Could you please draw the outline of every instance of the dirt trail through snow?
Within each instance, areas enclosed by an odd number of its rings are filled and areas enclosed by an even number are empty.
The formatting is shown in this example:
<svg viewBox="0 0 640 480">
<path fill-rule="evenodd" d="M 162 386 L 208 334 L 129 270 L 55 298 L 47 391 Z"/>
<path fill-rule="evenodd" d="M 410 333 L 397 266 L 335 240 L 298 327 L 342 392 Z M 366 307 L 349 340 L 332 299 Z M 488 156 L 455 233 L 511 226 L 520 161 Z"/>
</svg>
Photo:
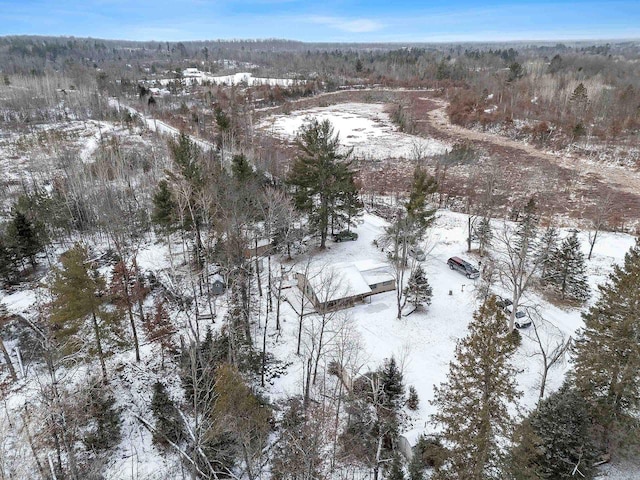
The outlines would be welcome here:
<svg viewBox="0 0 640 480">
<path fill-rule="evenodd" d="M 531 145 L 495 134 L 468 129 L 451 123 L 446 112 L 447 103 L 441 100 L 433 99 L 427 99 L 439 105 L 439 107 L 428 112 L 428 120 L 431 126 L 448 138 L 462 139 L 511 150 L 510 155 L 526 154 L 526 156 L 552 163 L 564 168 L 575 171 L 582 176 L 594 178 L 603 183 L 635 195 L 640 194 L 640 172 L 628 168 L 598 163 L 582 158 L 544 152 Z"/>
</svg>

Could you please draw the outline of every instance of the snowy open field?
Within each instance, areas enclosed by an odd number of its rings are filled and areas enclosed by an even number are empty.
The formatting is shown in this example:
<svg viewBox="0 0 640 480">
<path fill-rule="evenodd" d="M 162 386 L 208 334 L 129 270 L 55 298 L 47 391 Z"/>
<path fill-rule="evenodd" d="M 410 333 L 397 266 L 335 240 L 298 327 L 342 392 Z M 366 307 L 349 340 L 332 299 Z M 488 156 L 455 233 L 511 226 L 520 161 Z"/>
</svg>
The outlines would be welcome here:
<svg viewBox="0 0 640 480">
<path fill-rule="evenodd" d="M 359 358 L 360 374 L 376 368 L 387 358 L 394 356 L 403 366 L 406 385 L 415 385 L 420 398 L 420 407 L 413 417 L 413 427 L 403 433 L 411 442 L 422 433 L 434 432 L 435 428 L 428 420 L 435 410 L 429 403 L 433 396 L 433 387 L 446 380 L 449 363 L 453 358 L 456 341 L 467 334 L 467 326 L 479 304 L 476 294 L 477 281 L 469 280 L 459 273 L 448 268 L 446 260 L 454 255 L 469 259 L 477 265 L 477 261 L 466 253 L 467 215 L 440 210 L 439 217 L 430 237 L 425 243 L 425 251 L 431 250 L 423 264 L 433 291 L 432 305 L 424 312 L 416 312 L 400 320 L 396 319 L 395 291 L 374 295 L 369 303 L 359 305 L 344 311 L 349 329 L 361 340 L 363 348 Z M 314 264 L 327 266 L 342 262 L 385 261 L 385 254 L 371 244 L 382 232 L 387 222 L 373 215 L 365 215 L 363 224 L 356 228 L 360 238 L 355 242 L 330 243 L 328 249 L 314 257 Z M 523 394 L 522 405 L 525 410 L 533 408 L 538 398 L 542 363 L 532 328 L 521 330 L 523 341 L 515 357 L 516 366 L 521 370 L 518 381 Z M 276 397 L 303 393 L 303 358 L 295 355 L 297 320 L 295 313 L 289 308 L 282 339 L 274 346 L 280 358 L 294 360 L 287 375 L 276 382 L 273 393 Z M 524 304 L 531 307 L 537 306 L 544 317 L 554 327 L 542 329 L 541 336 L 549 343 L 574 335 L 576 330 L 582 326 L 581 309 L 555 307 L 536 294 L 530 293 L 525 297 Z M 604 281 L 613 264 L 622 262 L 625 252 L 635 243 L 631 235 L 605 233 L 596 244 L 592 261 L 588 262 L 588 270 L 592 287 Z M 569 366 L 566 360 L 551 370 L 547 385 L 547 394 L 559 387 Z M 587 253 L 587 232 L 579 235 L 584 249 Z M 314 321 L 313 314 L 304 318 L 307 325 Z M 493 292 L 503 293 L 497 285 Z"/>
<path fill-rule="evenodd" d="M 449 146 L 442 142 L 399 132 L 385 109 L 385 105 L 380 103 L 344 103 L 323 107 L 294 111 L 287 115 L 276 115 L 263 120 L 257 127 L 270 134 L 286 140 L 293 140 L 302 125 L 310 119 L 315 118 L 321 121 L 329 120 L 339 135 L 341 145 L 346 148 L 354 147 L 354 155 L 359 158 L 378 160 L 382 160 L 390 158 L 415 158 L 416 149 L 420 150 L 422 156 L 429 156 L 443 153 Z"/>
<path fill-rule="evenodd" d="M 183 80 L 186 85 L 191 85 L 209 83 L 217 85 L 227 85 L 229 86 L 243 84 L 250 86 L 265 85 L 287 87 L 304 83 L 306 81 L 287 78 L 278 78 L 254 77 L 252 73 L 244 72 L 220 76 L 213 75 L 207 72 L 202 72 L 196 69 L 186 69 L 183 73 Z M 156 82 L 161 85 L 165 86 L 176 80 L 174 79 L 161 79 Z"/>
</svg>

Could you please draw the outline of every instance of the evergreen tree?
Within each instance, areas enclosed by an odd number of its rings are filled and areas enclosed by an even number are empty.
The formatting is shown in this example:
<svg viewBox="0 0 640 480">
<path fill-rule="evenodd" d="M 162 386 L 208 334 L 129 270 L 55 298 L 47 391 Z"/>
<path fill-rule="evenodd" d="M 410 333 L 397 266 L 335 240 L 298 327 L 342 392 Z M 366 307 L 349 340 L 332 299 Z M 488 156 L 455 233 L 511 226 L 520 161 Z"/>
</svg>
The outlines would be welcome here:
<svg viewBox="0 0 640 480">
<path fill-rule="evenodd" d="M 455 360 L 451 362 L 447 381 L 435 389 L 435 396 L 432 404 L 438 409 L 432 420 L 443 426 L 443 439 L 449 450 L 449 455 L 444 465 L 435 474 L 437 479 L 483 480 L 503 478 L 504 442 L 512 436 L 513 421 L 509 410 L 517 401 L 521 394 L 516 389 L 516 371 L 510 361 L 515 351 L 515 346 L 507 334 L 506 319 L 502 310 L 497 306 L 495 297 L 489 297 L 475 314 L 469 326 L 469 335 L 458 343 L 455 353 Z"/>
<path fill-rule="evenodd" d="M 582 302 L 586 301 L 589 297 L 590 293 L 586 272 L 585 257 L 581 250 L 580 243 L 577 237 L 575 230 L 571 235 L 564 239 L 561 246 L 552 252 L 545 276 L 546 283 L 552 285 L 561 295 L 562 299 L 566 298 L 577 301 Z"/>
<path fill-rule="evenodd" d="M 280 426 L 279 438 L 274 447 L 274 455 L 271 464 L 272 469 L 271 473 L 274 480 L 308 480 L 325 478 L 324 463 L 326 440 L 323 436 L 323 410 L 318 406 L 313 405 L 305 409 L 300 398 L 295 397 L 288 400 Z"/>
<path fill-rule="evenodd" d="M 556 228 L 552 226 L 549 226 L 541 237 L 539 242 L 537 255 L 540 259 L 540 276 L 544 284 L 550 280 L 546 277 L 553 271 L 553 256 L 558 247 L 558 233 Z"/>
<path fill-rule="evenodd" d="M 576 87 L 573 92 L 570 98 L 570 101 L 580 105 L 585 106 L 588 101 L 588 96 L 587 89 L 581 81 Z"/>
<path fill-rule="evenodd" d="M 403 375 L 397 365 L 396 359 L 392 356 L 389 360 L 385 360 L 384 365 L 379 375 L 383 394 L 383 398 L 382 405 L 397 412 L 404 402 L 404 395 L 405 387 L 403 381 Z"/>
<path fill-rule="evenodd" d="M 539 218 L 537 211 L 537 207 L 534 199 L 530 198 L 524 208 L 522 213 L 522 217 L 518 223 L 518 226 L 516 232 L 516 245 L 522 257 L 526 258 L 537 249 L 537 237 Z"/>
<path fill-rule="evenodd" d="M 158 185 L 158 189 L 153 197 L 153 209 L 151 217 L 153 223 L 159 226 L 165 234 L 169 234 L 174 229 L 177 222 L 177 206 L 172 193 L 166 180 L 161 180 Z"/>
<path fill-rule="evenodd" d="M 517 443 L 512 453 L 513 461 L 512 475 L 517 479 L 546 479 L 550 480 L 573 479 L 579 474 L 579 478 L 591 478 L 595 456 L 595 449 L 591 439 L 591 421 L 588 405 L 580 395 L 566 383 L 561 389 L 541 401 L 537 407 L 524 422 L 517 437 Z"/>
<path fill-rule="evenodd" d="M 479 223 L 475 229 L 475 233 L 479 243 L 479 252 L 480 256 L 483 256 L 490 245 L 493 237 L 493 233 L 491 227 L 490 219 L 485 217 L 481 219 Z"/>
<path fill-rule="evenodd" d="M 435 178 L 430 175 L 420 166 L 416 166 L 413 176 L 413 181 L 409 196 L 409 200 L 405 206 L 409 223 L 417 230 L 422 231 L 431 226 L 435 220 L 436 209 L 429 206 L 428 200 L 430 196 L 436 192 L 438 186 Z"/>
<path fill-rule="evenodd" d="M 406 404 L 409 409 L 414 411 L 418 409 L 419 405 L 419 397 L 417 392 L 414 386 L 410 386 Z"/>
<path fill-rule="evenodd" d="M 640 337 L 640 239 L 635 244 L 626 255 L 623 266 L 615 265 L 606 284 L 599 286 L 600 295 L 597 301 L 583 316 L 585 326 L 575 344 L 573 378 L 577 389 L 588 402 L 596 420 L 602 428 L 602 447 L 609 450 L 614 439 L 612 433 L 625 424 L 634 425 L 638 422 L 631 419 L 640 413 Z"/>
<path fill-rule="evenodd" d="M 407 302 L 413 305 L 414 309 L 411 313 L 421 307 L 430 305 L 433 292 L 431 287 L 421 265 L 417 265 L 410 277 L 404 293 Z"/>
<path fill-rule="evenodd" d="M 104 295 L 106 283 L 94 265 L 90 262 L 87 249 L 78 243 L 61 257 L 62 268 L 54 268 L 52 272 L 52 280 L 48 288 L 53 298 L 50 304 L 50 321 L 55 332 L 56 339 L 67 342 L 72 350 L 77 350 L 81 348 L 84 342 L 84 329 L 86 318 L 90 319 L 97 351 L 101 366 L 104 381 L 107 382 L 107 374 L 103 341 L 107 326 L 117 326 L 116 319 L 106 314 L 102 307 L 106 299 Z"/>
<path fill-rule="evenodd" d="M 153 386 L 153 394 L 151 402 L 151 408 L 155 421 L 155 429 L 152 436 L 153 443 L 160 447 L 167 448 L 172 443 L 179 446 L 186 438 L 184 422 L 176 406 L 169 396 L 164 385 L 160 382 L 156 382 Z"/>
<path fill-rule="evenodd" d="M 370 372 L 356 379 L 353 386 L 353 391 L 348 404 L 349 422 L 340 438 L 345 455 L 356 458 L 372 468 L 374 472 L 374 480 L 377 480 L 381 468 L 385 466 L 395 453 L 398 436 L 400 427 L 404 424 L 406 419 L 401 410 L 405 402 L 403 376 L 393 357 L 384 362 L 383 366 L 374 372 Z"/>
<path fill-rule="evenodd" d="M 341 205 L 337 199 L 354 184 L 353 179 L 354 173 L 351 169 L 351 150 L 344 154 L 338 153 L 339 145 L 339 139 L 328 120 L 320 122 L 316 118 L 302 127 L 296 142 L 300 153 L 296 159 L 287 180 L 295 189 L 294 196 L 295 207 L 308 214 L 311 227 L 321 238 L 320 248 L 325 248 L 331 218 L 337 216 L 337 210 Z"/>
<path fill-rule="evenodd" d="M 364 205 L 359 196 L 359 190 L 355 183 L 353 175 L 348 175 L 343 182 L 343 187 L 340 192 L 336 195 L 336 199 L 331 219 L 332 229 L 347 227 L 348 231 L 351 226 L 356 224 L 359 217 L 361 217 Z"/>
<path fill-rule="evenodd" d="M 390 465 L 389 470 L 386 476 L 386 480 L 405 480 L 405 477 L 401 455 L 397 451 L 394 455 Z"/>
<path fill-rule="evenodd" d="M 245 183 L 252 178 L 254 174 L 253 169 L 251 165 L 248 161 L 245 155 L 242 152 L 241 154 L 237 154 L 232 157 L 232 163 L 231 167 L 233 175 L 236 180 L 241 183 Z"/>
<path fill-rule="evenodd" d="M 5 236 L 0 233 L 0 279 L 8 283 L 14 279 L 17 273 L 17 268 L 14 254 L 7 243 Z"/>
<path fill-rule="evenodd" d="M 120 410 L 114 406 L 115 402 L 115 397 L 98 381 L 93 380 L 85 393 L 85 403 L 83 411 L 89 418 L 89 428 L 85 428 L 82 440 L 87 449 L 95 453 L 110 449 L 119 443 L 121 435 Z"/>
<path fill-rule="evenodd" d="M 33 270 L 37 267 L 36 258 L 37 253 L 43 249 L 44 245 L 40 238 L 32 222 L 28 219 L 26 215 L 19 211 L 15 211 L 12 220 L 9 225 L 7 233 L 13 248 L 19 260 L 28 259 Z"/>
<path fill-rule="evenodd" d="M 412 450 L 413 455 L 408 467 L 409 475 L 409 480 L 424 480 L 424 472 L 426 468 L 433 468 L 438 469 L 442 466 L 447 455 L 447 450 L 442 444 L 441 440 L 437 437 L 432 436 L 428 437 L 423 434 L 418 439 Z"/>
</svg>

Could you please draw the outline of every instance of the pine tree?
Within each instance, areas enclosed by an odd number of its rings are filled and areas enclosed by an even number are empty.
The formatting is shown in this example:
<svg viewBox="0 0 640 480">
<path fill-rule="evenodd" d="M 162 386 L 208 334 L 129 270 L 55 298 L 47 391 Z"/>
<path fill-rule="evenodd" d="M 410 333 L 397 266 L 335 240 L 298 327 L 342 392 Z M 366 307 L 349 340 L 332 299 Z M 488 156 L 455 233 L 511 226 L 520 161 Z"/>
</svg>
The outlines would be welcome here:
<svg viewBox="0 0 640 480">
<path fill-rule="evenodd" d="M 107 374 L 103 341 L 106 327 L 118 325 L 114 318 L 110 318 L 101 308 L 105 302 L 105 292 L 106 282 L 89 260 L 88 251 L 84 246 L 77 244 L 61 257 L 62 268 L 54 268 L 49 289 L 53 298 L 50 304 L 50 320 L 58 341 L 67 341 L 72 350 L 79 350 L 84 342 L 84 329 L 86 318 L 90 319 L 97 351 L 101 366 L 104 381 L 107 382 Z"/>
<path fill-rule="evenodd" d="M 591 438 L 591 421 L 588 405 L 580 395 L 566 383 L 561 389 L 541 401 L 519 429 L 518 441 L 512 453 L 514 467 L 511 473 L 518 479 L 528 478 L 557 480 L 577 478 L 579 472 L 579 478 L 591 478 L 595 451 Z"/>
<path fill-rule="evenodd" d="M 410 277 L 406 288 L 404 292 L 407 302 L 413 305 L 414 309 L 411 313 L 423 306 L 427 306 L 431 304 L 431 299 L 433 294 L 432 289 L 424 272 L 421 266 L 417 265 Z"/>
<path fill-rule="evenodd" d="M 405 387 L 403 381 L 403 375 L 397 365 L 396 359 L 392 356 L 389 360 L 385 360 L 384 365 L 379 375 L 383 394 L 383 404 L 384 406 L 397 412 L 404 402 L 404 395 Z"/>
<path fill-rule="evenodd" d="M 546 283 L 552 285 L 561 295 L 562 299 L 566 298 L 577 301 L 582 302 L 586 301 L 589 297 L 590 293 L 586 272 L 585 257 L 581 250 L 580 243 L 577 237 L 575 230 L 571 235 L 564 239 L 560 247 L 552 252 L 545 276 Z"/>
<path fill-rule="evenodd" d="M 606 284 L 599 286 L 600 295 L 598 300 L 583 316 L 585 326 L 575 344 L 573 378 L 577 389 L 588 402 L 596 420 L 603 430 L 601 442 L 603 448 L 610 449 L 614 431 L 626 422 L 630 422 L 629 417 L 637 416 L 640 412 L 640 337 L 640 315 L 640 239 L 635 244 L 626 255 L 623 266 L 615 265 Z"/>
<path fill-rule="evenodd" d="M 272 479 L 277 480 L 291 480 L 316 479 L 327 478 L 324 470 L 326 451 L 326 439 L 323 434 L 323 424 L 326 420 L 325 411 L 319 406 L 312 405 L 305 410 L 302 400 L 296 396 L 288 400 L 280 425 L 278 440 L 274 445 L 274 453 L 271 465 Z"/>
<path fill-rule="evenodd" d="M 435 389 L 435 396 L 432 403 L 438 410 L 431 418 L 443 427 L 443 439 L 449 450 L 449 455 L 443 467 L 438 470 L 435 478 L 442 479 L 479 480 L 504 478 L 502 471 L 505 455 L 503 442 L 511 437 L 514 423 L 509 410 L 522 394 L 516 388 L 516 370 L 509 362 L 515 351 L 515 346 L 507 334 L 506 319 L 502 310 L 497 306 L 495 297 L 490 297 L 475 314 L 469 326 L 469 334 L 457 344 L 455 355 L 455 361 L 451 362 L 447 381 Z"/>
<path fill-rule="evenodd" d="M 153 394 L 151 402 L 151 410 L 155 419 L 155 430 L 153 431 L 152 438 L 154 444 L 160 447 L 167 448 L 172 443 L 179 446 L 186 438 L 186 435 L 184 422 L 176 406 L 169 396 L 164 385 L 160 382 L 156 382 L 153 386 Z"/>
<path fill-rule="evenodd" d="M 341 205 L 336 200 L 353 185 L 354 172 L 351 170 L 352 160 L 350 160 L 351 150 L 344 154 L 338 153 L 339 145 L 339 139 L 328 120 L 320 122 L 316 118 L 302 127 L 297 139 L 296 144 L 300 152 L 294 163 L 287 182 L 295 188 L 294 197 L 296 208 L 308 214 L 311 227 L 321 238 L 320 248 L 325 248 L 331 218 L 336 217 L 338 213 L 336 209 Z"/>
<path fill-rule="evenodd" d="M 232 157 L 232 163 L 231 167 L 233 175 L 236 180 L 241 183 L 245 183 L 252 178 L 254 174 L 253 169 L 251 165 L 248 161 L 245 155 L 242 152 L 241 154 L 237 154 Z"/>
<path fill-rule="evenodd" d="M 393 457 L 389 470 L 386 476 L 386 480 L 405 480 L 405 476 L 403 468 L 402 459 L 400 453 L 396 452 Z"/>
<path fill-rule="evenodd" d="M 411 410 L 417 410 L 419 406 L 420 400 L 419 402 L 419 397 L 417 391 L 414 386 L 410 386 L 409 388 L 409 392 L 406 403 L 407 407 Z"/>
<path fill-rule="evenodd" d="M 171 233 L 177 223 L 177 206 L 172 193 L 166 180 L 161 180 L 158 185 L 158 189 L 153 197 L 153 204 L 154 206 L 151 217 L 153 223 L 159 226 L 165 234 Z"/>
<path fill-rule="evenodd" d="M 542 282 L 546 284 L 549 280 L 547 277 L 553 269 L 553 255 L 558 247 L 558 232 L 556 228 L 552 226 L 549 226 L 540 239 L 538 246 L 538 250 L 536 254 L 540 259 L 540 275 Z"/>
<path fill-rule="evenodd" d="M 15 211 L 7 233 L 12 245 L 13 249 L 19 260 L 28 259 L 34 271 L 37 265 L 36 258 L 37 253 L 41 251 L 44 245 L 39 236 L 32 222 L 21 211 Z"/>
<path fill-rule="evenodd" d="M 121 435 L 120 410 L 114 406 L 115 402 L 115 398 L 111 393 L 107 391 L 105 386 L 94 380 L 90 380 L 90 385 L 85 394 L 85 403 L 83 411 L 89 418 L 89 428 L 84 428 L 84 434 L 82 439 L 87 449 L 95 453 L 110 449 L 119 443 Z"/>
<path fill-rule="evenodd" d="M 570 98 L 570 101 L 575 103 L 584 107 L 588 101 L 588 96 L 587 89 L 581 81 L 576 87 L 573 92 Z"/>
<path fill-rule="evenodd" d="M 491 227 L 490 219 L 485 217 L 481 219 L 478 225 L 475 229 L 475 233 L 479 243 L 479 252 L 480 256 L 483 256 L 490 245 L 493 237 L 493 233 Z"/>
<path fill-rule="evenodd" d="M 438 186 L 435 178 L 430 175 L 420 166 L 416 166 L 413 176 L 413 181 L 409 196 L 409 199 L 405 207 L 406 209 L 408 221 L 413 227 L 421 232 L 430 227 L 435 220 L 436 209 L 430 206 L 428 202 L 429 197 L 436 192 Z"/>
<path fill-rule="evenodd" d="M 8 283 L 14 279 L 17 273 L 16 258 L 8 244 L 5 236 L 0 233 L 0 279 Z"/>
</svg>

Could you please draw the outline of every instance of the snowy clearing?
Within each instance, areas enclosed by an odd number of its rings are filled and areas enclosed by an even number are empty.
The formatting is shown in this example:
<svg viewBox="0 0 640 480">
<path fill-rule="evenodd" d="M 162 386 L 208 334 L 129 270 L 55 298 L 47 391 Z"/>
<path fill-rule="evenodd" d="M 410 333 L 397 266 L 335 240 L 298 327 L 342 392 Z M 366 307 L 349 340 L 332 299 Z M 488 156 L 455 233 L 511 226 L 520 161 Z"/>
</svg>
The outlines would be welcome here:
<svg viewBox="0 0 640 480">
<path fill-rule="evenodd" d="M 470 280 L 447 266 L 447 258 L 458 255 L 477 265 L 477 259 L 466 252 L 467 215 L 439 210 L 437 221 L 424 245 L 424 250 L 429 253 L 423 265 L 433 290 L 432 304 L 425 312 L 416 312 L 400 320 L 396 319 L 395 291 L 372 296 L 370 302 L 343 311 L 349 329 L 353 330 L 362 343 L 363 354 L 358 372 L 350 372 L 354 376 L 374 369 L 393 355 L 404 368 L 405 385 L 414 385 L 420 398 L 420 407 L 413 417 L 413 427 L 403 433 L 411 443 L 421 434 L 434 431 L 434 425 L 430 423 L 430 416 L 436 411 L 428 402 L 433 399 L 433 387 L 446 380 L 449 364 L 453 359 L 456 342 L 467 334 L 467 326 L 480 303 L 475 294 L 480 280 Z M 371 243 L 382 233 L 387 222 L 378 217 L 365 214 L 363 223 L 357 229 L 360 238 L 355 242 L 331 243 L 326 251 L 314 255 L 314 265 L 334 265 L 344 262 L 386 262 L 385 255 Z M 526 410 L 532 409 L 538 400 L 542 363 L 532 327 L 520 331 L 523 341 L 515 356 L 516 365 L 521 371 L 517 381 L 523 393 L 522 404 Z M 278 398 L 302 392 L 305 357 L 297 357 L 295 353 L 297 330 L 297 320 L 295 312 L 288 308 L 289 315 L 283 323 L 283 338 L 274 347 L 279 358 L 295 359 L 286 376 L 277 380 L 272 393 Z M 548 344 L 573 335 L 582 326 L 581 309 L 556 307 L 535 293 L 529 292 L 524 299 L 524 305 L 538 308 L 549 325 L 540 329 L 541 336 Z M 634 236 L 605 232 L 596 244 L 592 260 L 587 264 L 589 277 L 594 296 L 596 284 L 604 282 L 614 263 L 622 262 L 624 255 L 634 243 Z M 566 360 L 550 371 L 547 383 L 547 395 L 559 387 L 570 365 Z M 587 232 L 579 234 L 584 253 L 588 252 Z M 308 315 L 304 324 L 311 324 L 318 315 Z M 494 286 L 494 293 L 506 293 L 498 286 Z M 296 298 L 300 297 L 299 292 L 294 288 Z M 561 231 L 561 236 L 567 235 L 568 231 Z"/>
<path fill-rule="evenodd" d="M 209 83 L 220 85 L 226 85 L 230 86 L 244 84 L 251 86 L 265 85 L 287 87 L 306 83 L 306 80 L 301 80 L 286 78 L 278 78 L 254 77 L 252 73 L 246 72 L 242 72 L 228 75 L 218 76 L 213 75 L 207 72 L 203 72 L 192 68 L 188 68 L 183 71 L 183 76 L 182 80 L 185 85 L 191 85 Z M 156 81 L 159 84 L 165 86 L 177 80 L 175 79 L 161 79 Z"/>
<path fill-rule="evenodd" d="M 449 145 L 433 139 L 429 139 L 399 132 L 397 127 L 393 124 L 389 115 L 385 110 L 385 105 L 380 103 L 345 103 L 328 106 L 302 110 L 292 112 L 288 115 L 278 115 L 267 118 L 259 124 L 258 128 L 269 134 L 288 140 L 294 139 L 301 126 L 314 117 L 320 121 L 329 120 L 338 134 L 341 145 L 345 148 L 354 147 L 354 157 L 367 159 L 380 160 L 391 158 L 414 158 L 418 150 L 422 156 L 430 156 L 443 153 Z"/>
</svg>

